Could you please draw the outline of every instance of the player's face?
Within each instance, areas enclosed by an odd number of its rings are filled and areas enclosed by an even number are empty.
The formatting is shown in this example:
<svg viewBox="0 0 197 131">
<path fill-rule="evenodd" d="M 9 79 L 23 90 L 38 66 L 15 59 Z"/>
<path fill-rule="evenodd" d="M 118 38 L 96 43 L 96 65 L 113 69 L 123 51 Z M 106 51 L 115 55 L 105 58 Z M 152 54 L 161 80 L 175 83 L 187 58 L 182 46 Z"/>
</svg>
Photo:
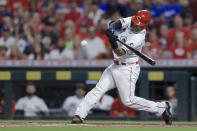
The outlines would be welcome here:
<svg viewBox="0 0 197 131">
<path fill-rule="evenodd" d="M 86 90 L 81 89 L 77 89 L 75 93 L 76 93 L 77 97 L 80 98 L 84 97 L 86 92 L 84 91 Z"/>
<path fill-rule="evenodd" d="M 137 25 L 132 22 L 131 25 L 131 30 L 135 32 L 141 31 L 142 30 L 146 28 L 145 26 L 143 27 Z"/>
<path fill-rule="evenodd" d="M 26 93 L 30 94 L 34 94 L 36 91 L 35 86 L 33 85 L 28 85 L 26 89 Z"/>
<path fill-rule="evenodd" d="M 166 90 L 166 94 L 168 98 L 171 98 L 175 96 L 175 89 L 172 87 L 168 87 Z"/>
</svg>

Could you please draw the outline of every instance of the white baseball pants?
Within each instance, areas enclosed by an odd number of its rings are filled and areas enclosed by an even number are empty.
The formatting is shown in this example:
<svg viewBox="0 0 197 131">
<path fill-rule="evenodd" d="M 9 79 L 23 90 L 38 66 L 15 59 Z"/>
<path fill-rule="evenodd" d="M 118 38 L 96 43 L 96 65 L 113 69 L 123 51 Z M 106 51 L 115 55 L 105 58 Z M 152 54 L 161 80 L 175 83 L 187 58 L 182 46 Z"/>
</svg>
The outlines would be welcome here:
<svg viewBox="0 0 197 131">
<path fill-rule="evenodd" d="M 117 87 L 121 100 L 122 101 L 124 105 L 137 110 L 142 110 L 160 115 L 165 111 L 166 106 L 165 102 L 155 102 L 151 101 L 138 97 L 135 96 L 135 85 L 138 78 L 140 72 L 140 68 L 139 64 L 134 63 L 134 64 L 121 65 L 117 65 L 113 64 L 106 68 L 96 86 L 86 95 L 84 100 L 81 103 L 77 109 L 75 115 L 79 115 L 83 120 L 87 115 L 90 109 L 94 107 L 94 106 L 105 93 L 109 90 Z"/>
</svg>

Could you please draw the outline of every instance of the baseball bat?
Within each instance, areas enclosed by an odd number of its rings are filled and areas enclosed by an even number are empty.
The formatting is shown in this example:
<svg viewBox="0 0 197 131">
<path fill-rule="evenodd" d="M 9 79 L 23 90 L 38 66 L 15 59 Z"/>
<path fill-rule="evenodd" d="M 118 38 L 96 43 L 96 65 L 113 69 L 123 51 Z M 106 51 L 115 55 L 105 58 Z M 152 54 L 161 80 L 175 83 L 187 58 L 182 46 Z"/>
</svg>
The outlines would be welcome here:
<svg viewBox="0 0 197 131">
<path fill-rule="evenodd" d="M 153 66 L 156 64 L 156 61 L 154 60 L 148 56 L 140 52 L 129 46 L 117 38 L 117 41 L 121 43 L 123 45 L 129 49 L 133 52 L 144 60 L 148 63 Z"/>
</svg>

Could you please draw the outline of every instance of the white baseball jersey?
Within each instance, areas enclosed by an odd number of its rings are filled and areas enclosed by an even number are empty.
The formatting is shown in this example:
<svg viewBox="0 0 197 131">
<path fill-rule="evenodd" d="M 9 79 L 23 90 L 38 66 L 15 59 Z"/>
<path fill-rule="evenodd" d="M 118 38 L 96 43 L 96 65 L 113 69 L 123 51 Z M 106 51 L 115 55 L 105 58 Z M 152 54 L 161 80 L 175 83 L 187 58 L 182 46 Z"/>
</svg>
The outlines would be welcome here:
<svg viewBox="0 0 197 131">
<path fill-rule="evenodd" d="M 67 111 L 67 115 L 71 117 L 74 116 L 75 110 L 76 112 L 77 107 L 81 102 L 83 99 L 84 98 L 80 99 L 76 96 L 68 96 L 70 97 L 66 98 L 63 104 L 62 109 Z"/>
<path fill-rule="evenodd" d="M 47 106 L 44 101 L 45 100 L 43 100 L 40 98 L 36 96 L 34 96 L 34 97 L 30 99 L 26 96 L 21 98 L 20 98 L 17 102 L 15 106 L 15 109 L 18 110 L 24 110 L 24 115 L 27 117 L 32 117 L 37 116 L 37 112 L 41 111 L 44 112 L 49 112 L 49 110 Z"/>
<path fill-rule="evenodd" d="M 133 17 L 126 17 L 128 18 L 124 18 L 120 19 L 122 24 L 122 30 L 121 32 L 117 34 L 119 40 L 139 51 L 141 51 L 143 46 L 145 42 L 146 29 L 143 29 L 142 31 L 135 33 L 137 32 L 132 31 L 130 27 L 131 25 L 131 18 Z M 134 63 L 138 61 L 139 57 L 134 53 L 123 45 L 121 43 L 117 42 L 119 48 L 123 48 L 126 52 L 126 54 L 122 56 L 117 56 L 113 51 L 114 57 L 114 59 L 121 62 L 126 63 Z"/>
<path fill-rule="evenodd" d="M 113 64 L 106 68 L 101 77 L 95 88 L 94 88 L 86 95 L 84 100 L 81 103 L 77 109 L 76 113 L 74 114 L 80 116 L 83 120 L 87 115 L 89 110 L 95 106 L 95 105 L 104 94 L 105 93 L 109 90 L 114 89 L 112 88 L 117 88 L 121 99 L 124 105 L 137 110 L 142 110 L 157 114 L 157 115 L 161 115 L 165 110 L 166 106 L 165 102 L 157 102 L 151 101 L 138 97 L 135 96 L 135 85 L 139 75 L 140 71 L 140 67 L 138 63 L 137 62 L 139 58 L 138 56 L 124 46 L 119 43 L 118 44 L 118 48 L 123 48 L 126 52 L 126 54 L 122 56 L 117 56 L 114 52 L 114 58 L 117 62 L 118 60 L 119 65 Z M 133 17 L 129 17 L 121 19 L 120 18 L 122 25 L 122 30 L 121 32 L 117 34 L 118 38 L 124 42 L 128 45 L 139 51 L 141 51 L 142 48 L 144 44 L 146 31 L 145 29 L 138 32 L 136 32 L 132 31 L 130 27 L 131 25 L 131 18 Z M 127 63 L 123 65 L 121 63 Z"/>
</svg>

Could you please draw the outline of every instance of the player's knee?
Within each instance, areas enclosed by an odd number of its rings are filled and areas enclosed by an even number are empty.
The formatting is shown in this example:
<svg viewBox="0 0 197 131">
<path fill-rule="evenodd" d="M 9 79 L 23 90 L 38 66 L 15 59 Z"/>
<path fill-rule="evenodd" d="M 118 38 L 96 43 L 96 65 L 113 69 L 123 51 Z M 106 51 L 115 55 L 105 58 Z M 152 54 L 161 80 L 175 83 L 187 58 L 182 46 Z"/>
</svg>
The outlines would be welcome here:
<svg viewBox="0 0 197 131">
<path fill-rule="evenodd" d="M 132 106 L 133 102 L 133 97 L 131 98 L 129 98 L 122 100 L 122 103 L 126 106 Z"/>
<path fill-rule="evenodd" d="M 93 92 L 98 93 L 102 92 L 102 90 L 100 86 L 97 86 L 93 88 Z"/>
<path fill-rule="evenodd" d="M 91 93 L 98 97 L 102 96 L 105 92 L 102 90 L 100 86 L 98 86 L 94 87 L 91 91 Z"/>
</svg>

